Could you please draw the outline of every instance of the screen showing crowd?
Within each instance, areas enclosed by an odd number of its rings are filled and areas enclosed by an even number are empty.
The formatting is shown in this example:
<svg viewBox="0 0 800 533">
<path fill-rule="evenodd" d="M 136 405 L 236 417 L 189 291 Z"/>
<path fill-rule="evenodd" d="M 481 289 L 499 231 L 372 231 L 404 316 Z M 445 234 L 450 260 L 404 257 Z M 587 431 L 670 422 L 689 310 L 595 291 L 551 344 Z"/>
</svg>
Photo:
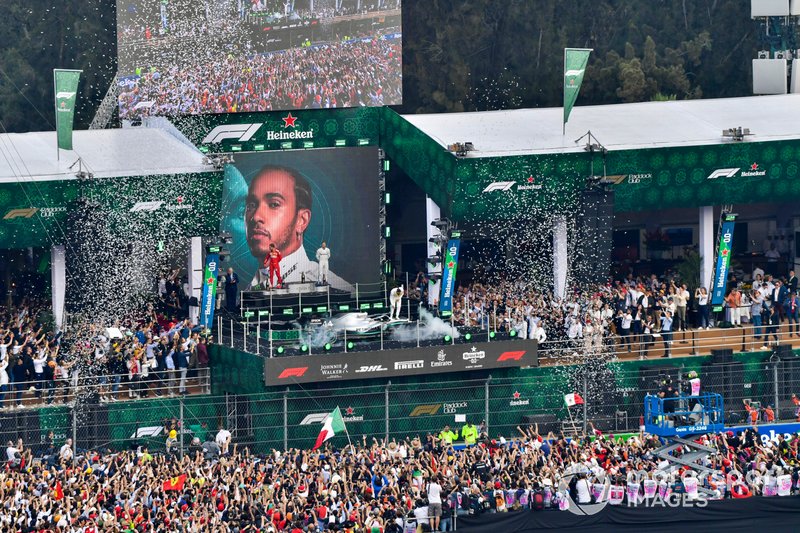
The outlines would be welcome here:
<svg viewBox="0 0 800 533">
<path fill-rule="evenodd" d="M 392 105 L 402 102 L 402 60 L 400 0 L 119 0 L 117 9 L 119 94 L 120 117 L 130 119 L 150 115 L 176 115 Z"/>
<path fill-rule="evenodd" d="M 311 282 L 326 283 L 333 289 L 352 293 L 355 283 L 376 283 L 380 276 L 379 246 L 380 230 L 378 218 L 377 167 L 378 154 L 376 147 L 362 147 L 297 151 L 236 154 L 236 163 L 226 166 L 223 190 L 221 231 L 229 232 L 232 237 L 230 265 L 251 288 L 262 288 L 278 280 L 270 280 L 265 261 L 273 244 L 279 254 L 280 276 L 282 283 Z M 327 268 L 325 272 L 320 270 L 321 261 Z"/>
</svg>

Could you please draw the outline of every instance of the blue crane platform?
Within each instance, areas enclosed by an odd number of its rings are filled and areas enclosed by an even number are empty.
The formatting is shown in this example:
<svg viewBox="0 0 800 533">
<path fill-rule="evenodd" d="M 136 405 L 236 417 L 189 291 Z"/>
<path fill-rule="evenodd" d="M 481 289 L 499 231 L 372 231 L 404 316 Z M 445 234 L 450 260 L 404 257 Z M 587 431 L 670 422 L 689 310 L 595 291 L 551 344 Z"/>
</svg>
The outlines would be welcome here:
<svg viewBox="0 0 800 533">
<path fill-rule="evenodd" d="M 649 395 L 645 396 L 644 415 L 645 432 L 663 437 L 683 437 L 700 434 L 724 431 L 724 405 L 722 395 L 714 393 L 703 393 L 696 396 L 679 396 L 668 398 L 662 398 L 656 395 Z"/>
</svg>

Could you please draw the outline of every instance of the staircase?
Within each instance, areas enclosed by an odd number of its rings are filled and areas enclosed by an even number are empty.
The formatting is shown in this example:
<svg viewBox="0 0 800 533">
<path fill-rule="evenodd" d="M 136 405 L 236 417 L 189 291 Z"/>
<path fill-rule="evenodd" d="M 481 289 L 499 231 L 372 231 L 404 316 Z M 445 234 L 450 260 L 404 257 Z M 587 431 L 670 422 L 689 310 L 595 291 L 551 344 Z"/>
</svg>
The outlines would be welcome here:
<svg viewBox="0 0 800 533">
<path fill-rule="evenodd" d="M 119 85 L 119 77 L 117 73 L 112 80 L 108 90 L 97 110 L 95 115 L 89 127 L 90 130 L 101 129 L 105 129 L 112 120 L 114 111 L 118 105 Z"/>
</svg>

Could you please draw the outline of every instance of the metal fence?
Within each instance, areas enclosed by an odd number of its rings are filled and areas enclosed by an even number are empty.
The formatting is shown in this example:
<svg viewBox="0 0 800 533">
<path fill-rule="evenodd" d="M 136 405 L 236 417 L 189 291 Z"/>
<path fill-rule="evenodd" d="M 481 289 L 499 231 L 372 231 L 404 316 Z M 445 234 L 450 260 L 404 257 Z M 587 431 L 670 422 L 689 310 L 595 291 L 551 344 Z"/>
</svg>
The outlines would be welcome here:
<svg viewBox="0 0 800 533">
<path fill-rule="evenodd" d="M 342 411 L 351 441 L 414 438 L 438 433 L 446 424 L 459 430 L 465 421 L 484 426 L 491 438 L 518 436 L 517 426 L 538 425 L 540 432 L 584 433 L 593 428 L 615 434 L 639 431 L 645 395 L 659 390 L 669 375 L 677 389 L 688 389 L 687 373 L 698 372 L 703 391 L 720 393 L 724 397 L 726 424 L 731 425 L 746 423 L 745 399 L 764 417 L 770 404 L 778 419 L 795 419 L 791 394 L 800 390 L 800 359 L 791 354 L 781 359 L 768 353 L 738 355 L 735 361 L 719 363 L 704 357 L 629 363 L 588 361 L 580 365 L 520 370 L 520 377 L 407 384 L 384 383 L 377 385 L 330 389 L 292 387 L 282 391 L 242 395 L 233 394 L 151 399 L 127 402 L 92 403 L 76 399 L 67 405 L 33 409 L 17 409 L 0 411 L 0 437 L 6 441 L 20 438 L 31 446 L 42 446 L 51 430 L 57 442 L 71 436 L 79 449 L 124 449 L 145 444 L 152 450 L 164 449 L 169 430 L 174 427 L 179 434 L 178 450 L 187 451 L 194 436 L 202 441 L 224 427 L 233 433 L 234 441 L 259 453 L 288 448 L 310 448 L 325 416 L 338 406 Z M 563 395 L 578 392 L 585 403 L 568 408 Z M 347 443 L 347 436 L 337 436 L 333 444 L 341 446 Z"/>
</svg>

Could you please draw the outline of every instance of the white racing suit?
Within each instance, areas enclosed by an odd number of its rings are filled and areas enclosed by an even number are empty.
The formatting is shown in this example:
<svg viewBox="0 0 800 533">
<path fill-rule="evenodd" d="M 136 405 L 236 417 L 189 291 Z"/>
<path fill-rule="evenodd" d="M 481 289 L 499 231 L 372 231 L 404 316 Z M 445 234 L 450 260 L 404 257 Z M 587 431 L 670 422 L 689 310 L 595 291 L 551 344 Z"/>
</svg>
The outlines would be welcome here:
<svg viewBox="0 0 800 533">
<path fill-rule="evenodd" d="M 331 254 L 330 248 L 319 248 L 316 252 L 316 257 L 319 267 L 318 282 L 327 283 L 329 270 L 329 261 Z"/>
<path fill-rule="evenodd" d="M 403 291 L 402 287 L 396 287 L 390 291 L 389 299 L 390 301 L 390 318 L 400 318 L 400 314 L 402 307 L 402 303 Z"/>
</svg>

